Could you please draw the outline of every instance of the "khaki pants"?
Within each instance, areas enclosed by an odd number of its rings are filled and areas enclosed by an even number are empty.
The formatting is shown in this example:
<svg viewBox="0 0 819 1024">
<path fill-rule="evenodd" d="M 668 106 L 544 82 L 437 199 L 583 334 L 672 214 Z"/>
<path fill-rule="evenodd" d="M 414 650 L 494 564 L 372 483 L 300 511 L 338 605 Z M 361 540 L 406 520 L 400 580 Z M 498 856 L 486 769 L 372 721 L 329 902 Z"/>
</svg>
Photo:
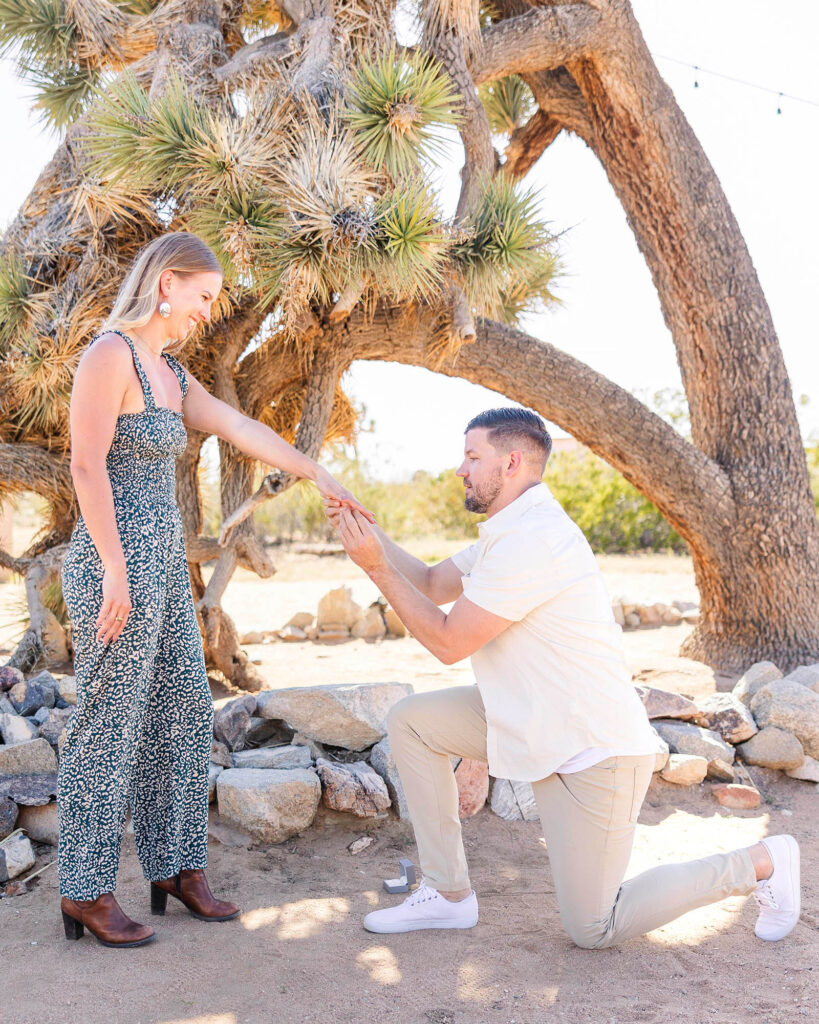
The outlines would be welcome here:
<svg viewBox="0 0 819 1024">
<path fill-rule="evenodd" d="M 549 855 L 562 922 L 570 938 L 581 947 L 602 948 L 648 932 L 693 909 L 730 896 L 749 893 L 756 885 L 755 870 L 746 849 L 688 862 L 659 866 L 623 883 L 632 848 L 636 821 L 652 774 L 654 756 L 613 757 L 576 774 L 554 774 L 532 784 Z M 458 813 L 458 794 L 449 754 L 486 761 L 486 722 L 483 704 L 476 685 L 408 696 L 392 708 L 388 716 L 388 736 L 401 778 L 415 832 L 422 873 L 431 886 L 445 892 L 470 887 Z"/>
</svg>

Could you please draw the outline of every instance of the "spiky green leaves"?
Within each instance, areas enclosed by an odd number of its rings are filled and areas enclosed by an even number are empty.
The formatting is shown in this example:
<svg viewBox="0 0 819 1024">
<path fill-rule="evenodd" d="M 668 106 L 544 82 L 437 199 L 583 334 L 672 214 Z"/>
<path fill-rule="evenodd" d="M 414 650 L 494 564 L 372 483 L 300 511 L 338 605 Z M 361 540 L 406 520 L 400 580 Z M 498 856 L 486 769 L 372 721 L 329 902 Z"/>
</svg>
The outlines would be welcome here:
<svg viewBox="0 0 819 1024">
<path fill-rule="evenodd" d="M 372 166 L 396 179 L 408 176 L 417 169 L 421 161 L 440 153 L 443 126 L 456 123 L 458 116 L 455 109 L 459 96 L 452 82 L 436 61 L 428 55 L 398 56 L 394 48 L 382 56 L 363 58 L 347 90 L 344 116 L 355 134 L 365 160 Z"/>
<path fill-rule="evenodd" d="M 536 106 L 531 91 L 520 77 L 513 75 L 479 86 L 479 97 L 487 115 L 492 132 L 497 135 L 509 133 L 522 124 L 534 113 Z"/>
<path fill-rule="evenodd" d="M 44 296 L 33 291 L 31 279 L 26 275 L 22 262 L 13 254 L 0 261 L 0 356 L 5 356 L 8 346 L 19 332 L 24 331 L 31 319 L 45 307 Z"/>
<path fill-rule="evenodd" d="M 438 210 L 433 198 L 422 183 L 392 189 L 380 197 L 375 206 L 377 256 L 373 268 L 378 278 L 380 288 L 397 300 L 428 299 L 439 292 L 442 284 L 449 241 L 445 233 Z"/>
<path fill-rule="evenodd" d="M 21 66 L 32 64 L 44 65 L 64 62 L 69 58 L 74 41 L 76 27 L 66 15 L 63 0 L 0 0 L 0 52 L 5 54 L 12 50 L 19 50 Z"/>
<path fill-rule="evenodd" d="M 479 199 L 463 226 L 463 235 L 454 245 L 453 256 L 462 273 L 466 291 L 476 308 L 488 316 L 514 320 L 520 313 L 552 299 L 548 286 L 556 270 L 554 239 L 539 214 L 534 191 L 521 191 L 502 174 L 485 182 Z"/>
</svg>

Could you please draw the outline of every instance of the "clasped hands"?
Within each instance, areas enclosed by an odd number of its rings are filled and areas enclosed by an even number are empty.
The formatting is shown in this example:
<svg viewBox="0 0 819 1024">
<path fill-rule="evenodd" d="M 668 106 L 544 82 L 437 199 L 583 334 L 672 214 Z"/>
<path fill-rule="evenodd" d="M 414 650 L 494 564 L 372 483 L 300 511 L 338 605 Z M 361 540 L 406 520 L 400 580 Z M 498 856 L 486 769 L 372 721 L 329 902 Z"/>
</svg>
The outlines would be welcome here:
<svg viewBox="0 0 819 1024">
<path fill-rule="evenodd" d="M 355 508 L 351 508 L 332 498 L 324 498 L 325 513 L 330 521 L 337 530 L 342 544 L 348 556 L 369 575 L 387 563 L 383 546 L 374 528 L 374 517 L 371 523 L 366 516 Z"/>
</svg>

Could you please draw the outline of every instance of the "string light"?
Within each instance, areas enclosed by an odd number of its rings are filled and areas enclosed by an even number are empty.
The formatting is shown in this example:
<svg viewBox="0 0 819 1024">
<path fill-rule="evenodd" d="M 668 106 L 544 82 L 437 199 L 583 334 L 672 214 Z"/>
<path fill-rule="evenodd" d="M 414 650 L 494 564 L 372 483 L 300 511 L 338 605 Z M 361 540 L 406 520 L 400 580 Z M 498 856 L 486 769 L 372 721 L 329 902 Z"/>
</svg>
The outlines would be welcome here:
<svg viewBox="0 0 819 1024">
<path fill-rule="evenodd" d="M 782 100 L 785 99 L 819 108 L 819 101 L 806 98 L 787 93 L 783 91 L 734 77 L 665 55 L 657 54 L 651 54 L 656 58 L 695 70 L 694 88 L 699 88 L 699 77 L 704 74 L 742 86 L 771 94 L 777 96 L 777 106 L 776 111 L 777 115 L 782 115 Z"/>
</svg>

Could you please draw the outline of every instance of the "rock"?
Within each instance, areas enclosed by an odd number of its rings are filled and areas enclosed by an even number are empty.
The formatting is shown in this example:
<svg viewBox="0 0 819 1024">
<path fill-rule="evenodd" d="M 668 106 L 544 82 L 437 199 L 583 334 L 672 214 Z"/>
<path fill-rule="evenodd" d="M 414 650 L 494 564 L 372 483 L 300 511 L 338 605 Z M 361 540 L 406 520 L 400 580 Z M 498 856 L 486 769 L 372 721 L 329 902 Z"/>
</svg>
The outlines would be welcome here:
<svg viewBox="0 0 819 1024">
<path fill-rule="evenodd" d="M 788 770 L 798 768 L 803 762 L 805 757 L 802 745 L 798 738 L 791 733 L 774 726 L 767 726 L 746 742 L 739 745 L 737 750 L 745 763 L 775 769 Z"/>
<path fill-rule="evenodd" d="M 8 746 L 0 747 L 0 775 L 17 775 L 48 774 L 56 772 L 58 766 L 56 754 L 46 739 L 36 738 L 29 741 Z"/>
<path fill-rule="evenodd" d="M 31 718 L 37 723 L 38 727 L 41 726 L 44 721 L 48 719 L 51 709 L 42 706 Z"/>
<path fill-rule="evenodd" d="M 672 607 L 684 614 L 690 612 L 699 611 L 699 607 L 695 602 L 676 600 L 672 602 Z"/>
<path fill-rule="evenodd" d="M 23 683 L 17 683 L 9 692 L 9 698 L 18 714 L 25 716 L 32 715 L 41 707 L 53 708 L 56 700 L 56 689 L 33 680 Z"/>
<path fill-rule="evenodd" d="M 350 631 L 346 626 L 339 624 L 328 624 L 317 629 L 315 638 L 319 641 L 329 641 L 346 640 L 350 638 Z"/>
<path fill-rule="evenodd" d="M 327 749 L 323 745 L 300 733 L 296 732 L 292 735 L 291 741 L 293 745 L 300 746 L 305 746 L 310 751 L 311 757 L 314 763 L 319 757 L 326 757 L 328 753 Z"/>
<path fill-rule="evenodd" d="M 677 609 L 673 607 L 664 607 L 661 614 L 663 625 L 677 625 L 681 622 L 683 617 L 681 612 Z"/>
<path fill-rule="evenodd" d="M 243 634 L 240 638 L 240 644 L 245 645 L 253 645 L 262 644 L 264 641 L 264 634 L 260 631 L 251 631 Z"/>
<path fill-rule="evenodd" d="M 455 777 L 458 790 L 459 802 L 459 817 L 463 819 L 473 816 L 486 804 L 489 792 L 489 783 L 488 764 L 484 761 L 474 759 L 462 758 L 455 771 Z"/>
<path fill-rule="evenodd" d="M 227 745 L 213 738 L 211 746 L 210 762 L 224 768 L 229 768 L 233 767 L 232 756 Z"/>
<path fill-rule="evenodd" d="M 29 775 L 15 775 L 8 777 L 0 778 L 0 798 L 7 797 L 11 799 L 18 805 L 33 806 L 48 804 L 57 794 L 57 773 L 46 775 L 35 774 Z"/>
<path fill-rule="evenodd" d="M 720 758 L 716 758 L 708 762 L 707 778 L 718 781 L 731 783 L 736 782 L 738 778 L 735 770 L 732 765 Z"/>
<path fill-rule="evenodd" d="M 652 731 L 656 739 L 655 756 L 655 761 L 653 771 L 656 772 L 663 770 L 668 762 L 670 754 L 670 750 L 669 746 L 656 730 L 652 726 Z"/>
<path fill-rule="evenodd" d="M 19 715 L 7 713 L 0 715 L 0 733 L 5 744 L 12 745 L 27 742 L 37 737 L 39 733 L 36 723 Z"/>
<path fill-rule="evenodd" d="M 0 840 L 6 838 L 15 828 L 18 815 L 18 805 L 8 797 L 4 796 L 0 798 Z"/>
<path fill-rule="evenodd" d="M 670 720 L 655 720 L 652 724 L 661 737 L 668 743 L 672 753 L 697 755 L 703 757 L 708 761 L 719 758 L 731 764 L 735 757 L 734 748 L 723 740 L 718 733 L 689 723 Z"/>
<path fill-rule="evenodd" d="M 760 792 L 751 786 L 738 784 L 724 784 L 715 786 L 712 791 L 718 802 L 723 806 L 733 809 L 753 809 L 759 807 L 761 800 Z"/>
<path fill-rule="evenodd" d="M 732 691 L 733 696 L 742 703 L 750 708 L 751 700 L 758 690 L 769 683 L 782 678 L 782 672 L 772 663 L 768 661 L 762 661 L 751 666 L 736 683 Z"/>
<path fill-rule="evenodd" d="M 293 733 L 284 723 L 278 720 L 266 719 L 260 716 L 255 715 L 251 717 L 251 726 L 246 737 L 246 747 L 266 745 L 283 745 L 291 742 Z"/>
<path fill-rule="evenodd" d="M 263 717 L 283 719 L 293 729 L 318 742 L 343 747 L 349 750 L 361 750 L 378 742 L 386 733 L 385 719 L 390 708 L 402 698 L 412 692 L 411 684 L 389 683 L 337 684 L 322 686 L 302 687 L 260 692 L 257 698 L 258 711 Z"/>
<path fill-rule="evenodd" d="M 276 769 L 309 768 L 312 764 L 312 759 L 310 751 L 306 746 L 286 745 L 273 747 L 265 747 L 237 752 L 232 755 L 232 767 L 237 768 Z"/>
<path fill-rule="evenodd" d="M 695 755 L 677 754 L 672 754 L 666 767 L 659 773 L 665 781 L 684 786 L 699 784 L 705 779 L 708 768 L 708 761 L 703 757 Z"/>
<path fill-rule="evenodd" d="M 792 778 L 807 781 L 819 783 L 819 760 L 812 757 L 805 757 L 801 765 L 792 769 L 786 770 L 786 775 Z"/>
<path fill-rule="evenodd" d="M 10 837 L 0 843 L 0 882 L 5 882 L 23 873 L 34 865 L 36 858 L 30 840 L 23 833 L 19 833 Z"/>
<path fill-rule="evenodd" d="M 315 765 L 322 783 L 324 804 L 332 810 L 354 813 L 357 817 L 374 817 L 389 808 L 391 802 L 385 782 L 366 762 L 337 763 L 321 758 Z"/>
<path fill-rule="evenodd" d="M 368 640 L 375 640 L 384 637 L 387 632 L 386 626 L 379 607 L 375 605 L 365 610 L 356 621 L 351 630 L 352 637 Z"/>
<path fill-rule="evenodd" d="M 306 627 L 305 632 L 307 639 L 314 643 L 318 638 L 318 630 L 316 626 Z"/>
<path fill-rule="evenodd" d="M 531 821 L 538 820 L 538 812 L 532 788 L 530 783 L 503 779 L 496 779 L 491 787 L 490 806 L 493 811 L 505 820 L 521 820 Z"/>
<path fill-rule="evenodd" d="M 0 696 L 0 715 L 5 714 L 18 715 L 10 700 L 5 696 Z"/>
<path fill-rule="evenodd" d="M 631 629 L 639 628 L 641 623 L 640 616 L 635 612 L 624 613 L 624 628 Z"/>
<path fill-rule="evenodd" d="M 280 639 L 284 642 L 297 642 L 306 641 L 308 638 L 304 629 L 291 625 L 287 625 L 280 632 Z"/>
<path fill-rule="evenodd" d="M 75 711 L 74 707 L 69 707 L 65 709 L 54 708 L 50 710 L 44 722 L 40 724 L 39 735 L 46 740 L 56 749 L 58 748 L 60 739 L 72 717 Z"/>
<path fill-rule="evenodd" d="M 796 682 L 807 687 L 815 692 L 819 693 L 819 664 L 808 666 L 800 666 L 786 676 L 785 680 Z"/>
<path fill-rule="evenodd" d="M 0 667 L 0 692 L 4 692 L 21 682 L 25 682 L 25 678 L 22 672 L 18 668 L 7 665 Z"/>
<path fill-rule="evenodd" d="M 46 689 L 50 689 L 54 694 L 56 699 L 59 694 L 59 682 L 49 671 L 43 670 L 29 680 L 29 684 L 35 684 Z"/>
<path fill-rule="evenodd" d="M 679 694 L 643 685 L 636 685 L 635 688 L 642 701 L 649 719 L 664 718 L 687 720 L 694 718 L 698 712 L 697 704 Z"/>
<path fill-rule="evenodd" d="M 284 628 L 292 626 L 302 630 L 305 630 L 313 624 L 315 616 L 311 613 L 307 612 L 298 612 L 289 619 Z"/>
<path fill-rule="evenodd" d="M 58 683 L 58 691 L 60 698 L 70 705 L 76 705 L 77 699 L 76 678 L 73 676 L 64 676 Z"/>
<path fill-rule="evenodd" d="M 251 717 L 257 709 L 257 700 L 253 695 L 248 694 L 229 702 L 215 712 L 213 729 L 215 737 L 222 742 L 232 751 L 242 750 L 246 743 L 247 735 L 251 727 Z"/>
<path fill-rule="evenodd" d="M 395 610 L 388 606 L 384 611 L 384 617 L 388 635 L 396 637 L 405 637 L 407 634 L 407 629 Z"/>
<path fill-rule="evenodd" d="M 374 837 L 365 835 L 358 838 L 349 844 L 347 848 L 350 853 L 354 855 L 358 854 L 370 846 L 375 841 Z"/>
<path fill-rule="evenodd" d="M 224 766 L 211 762 L 208 768 L 208 802 L 213 803 L 216 797 L 216 791 L 217 781 L 219 777 L 225 770 Z"/>
<path fill-rule="evenodd" d="M 321 633 L 322 627 L 331 626 L 342 626 L 351 629 L 363 610 L 353 599 L 351 590 L 347 585 L 327 592 L 319 601 L 316 623 Z"/>
<path fill-rule="evenodd" d="M 612 613 L 615 621 L 621 628 L 625 626 L 625 616 L 622 601 L 618 600 L 612 601 Z"/>
<path fill-rule="evenodd" d="M 386 737 L 373 747 L 370 756 L 370 765 L 381 777 L 384 781 L 391 799 L 393 809 L 401 820 L 411 820 L 405 794 L 390 747 L 389 739 Z"/>
<path fill-rule="evenodd" d="M 806 754 L 819 759 L 819 695 L 800 683 L 782 679 L 767 684 L 757 691 L 751 701 L 751 710 L 759 727 L 775 726 L 793 734 L 800 740 Z"/>
<path fill-rule="evenodd" d="M 304 769 L 226 769 L 217 779 L 217 798 L 219 813 L 226 821 L 264 843 L 279 843 L 304 830 L 313 822 L 321 795 L 321 784 L 316 772 Z"/>
<path fill-rule="evenodd" d="M 687 611 L 682 614 L 682 622 L 689 625 L 694 625 L 698 624 L 700 616 L 699 609 L 694 611 Z"/>
<path fill-rule="evenodd" d="M 639 617 L 641 626 L 652 627 L 656 627 L 663 624 L 663 614 L 664 606 L 660 604 L 655 604 L 650 606 L 644 605 L 638 605 L 636 609 L 636 613 Z"/>
<path fill-rule="evenodd" d="M 58 811 L 57 804 L 53 802 L 45 805 L 25 806 L 20 808 L 19 818 L 17 823 L 18 827 L 24 828 L 29 836 L 33 841 L 57 847 L 58 843 Z"/>
<path fill-rule="evenodd" d="M 697 715 L 694 719 L 694 723 L 702 727 L 718 732 L 726 742 L 736 745 L 749 739 L 758 732 L 758 728 L 749 709 L 731 693 L 722 693 L 714 694 L 700 701 Z"/>
</svg>

